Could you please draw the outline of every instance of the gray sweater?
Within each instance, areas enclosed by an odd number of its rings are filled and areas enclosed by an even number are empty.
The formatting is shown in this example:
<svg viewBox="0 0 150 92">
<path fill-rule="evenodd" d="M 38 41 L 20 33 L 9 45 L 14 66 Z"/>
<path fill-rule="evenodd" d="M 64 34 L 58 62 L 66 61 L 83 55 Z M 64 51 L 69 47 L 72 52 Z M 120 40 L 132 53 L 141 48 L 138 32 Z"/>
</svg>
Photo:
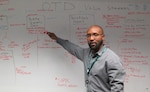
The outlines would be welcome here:
<svg viewBox="0 0 150 92">
<path fill-rule="evenodd" d="M 124 87 L 125 71 L 123 66 L 122 61 L 117 54 L 114 53 L 111 49 L 107 48 L 104 46 L 101 51 L 100 50 L 97 54 L 97 56 L 93 57 L 93 55 L 90 50 L 90 48 L 84 48 L 80 47 L 77 45 L 67 40 L 66 40 L 59 38 L 55 41 L 59 44 L 70 53 L 79 59 L 84 63 L 85 75 L 85 83 L 87 88 L 87 92 L 124 92 Z M 93 63 L 94 61 L 96 63 Z M 93 64 L 93 67 L 92 65 Z"/>
</svg>

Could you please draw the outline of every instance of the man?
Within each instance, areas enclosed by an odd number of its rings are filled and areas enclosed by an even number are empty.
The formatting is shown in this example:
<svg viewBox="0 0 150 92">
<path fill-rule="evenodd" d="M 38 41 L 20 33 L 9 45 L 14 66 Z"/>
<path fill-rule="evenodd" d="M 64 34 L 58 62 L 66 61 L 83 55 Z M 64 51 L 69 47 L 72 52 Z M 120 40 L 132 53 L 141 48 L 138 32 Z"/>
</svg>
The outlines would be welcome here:
<svg viewBox="0 0 150 92">
<path fill-rule="evenodd" d="M 87 31 L 87 40 L 89 47 L 90 48 L 83 48 L 76 45 L 67 40 L 64 40 L 58 37 L 53 33 L 49 32 L 47 33 L 49 37 L 56 41 L 59 44 L 65 49 L 73 55 L 75 56 L 82 61 L 83 61 L 84 65 L 85 73 L 85 83 L 87 88 L 87 92 L 124 92 L 124 87 L 125 71 L 121 60 L 118 55 L 117 55 L 111 50 L 105 46 L 103 42 L 105 36 L 102 27 L 98 25 L 92 25 Z"/>
</svg>

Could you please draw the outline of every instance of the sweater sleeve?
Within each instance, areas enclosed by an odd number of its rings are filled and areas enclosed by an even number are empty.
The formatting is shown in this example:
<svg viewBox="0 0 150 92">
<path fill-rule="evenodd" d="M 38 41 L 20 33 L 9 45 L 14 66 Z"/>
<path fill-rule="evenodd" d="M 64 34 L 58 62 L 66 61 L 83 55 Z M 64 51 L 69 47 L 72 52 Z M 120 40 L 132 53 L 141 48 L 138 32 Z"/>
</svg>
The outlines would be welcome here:
<svg viewBox="0 0 150 92">
<path fill-rule="evenodd" d="M 107 67 L 108 67 L 109 83 L 110 81 L 111 88 L 111 92 L 124 92 L 124 86 L 125 72 L 124 68 L 121 62 L 121 60 L 116 57 L 112 57 L 115 59 L 110 60 Z"/>
<path fill-rule="evenodd" d="M 60 45 L 66 50 L 73 55 L 82 61 L 83 61 L 83 59 L 84 49 L 73 43 L 67 40 L 65 40 L 61 38 L 57 38 L 56 42 Z"/>
</svg>

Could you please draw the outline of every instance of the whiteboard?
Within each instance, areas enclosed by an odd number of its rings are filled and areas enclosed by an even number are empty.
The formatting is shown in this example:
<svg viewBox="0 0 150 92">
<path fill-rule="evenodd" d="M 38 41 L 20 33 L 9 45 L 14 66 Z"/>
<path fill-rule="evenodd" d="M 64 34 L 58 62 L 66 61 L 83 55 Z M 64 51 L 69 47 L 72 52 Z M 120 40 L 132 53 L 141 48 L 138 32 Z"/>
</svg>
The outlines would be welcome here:
<svg viewBox="0 0 150 92">
<path fill-rule="evenodd" d="M 83 69 L 83 63 L 79 60 L 70 54 L 54 41 L 49 38 L 44 32 L 49 31 L 56 33 L 60 37 L 71 41 L 77 44 L 82 47 L 88 47 L 85 36 L 84 36 L 87 29 L 90 25 L 95 24 L 101 25 L 104 29 L 104 31 L 106 36 L 105 41 L 106 46 L 110 48 L 116 52 L 122 59 L 127 73 L 125 81 L 125 92 L 150 92 L 150 50 L 149 51 L 150 43 L 150 3 L 138 3 L 128 2 L 124 3 L 118 2 L 113 2 L 87 1 L 71 1 L 67 0 L 62 1 L 52 0 L 33 0 L 1 0 L 0 3 L 0 75 L 0 91 L 3 92 L 85 92 L 84 78 Z"/>
</svg>

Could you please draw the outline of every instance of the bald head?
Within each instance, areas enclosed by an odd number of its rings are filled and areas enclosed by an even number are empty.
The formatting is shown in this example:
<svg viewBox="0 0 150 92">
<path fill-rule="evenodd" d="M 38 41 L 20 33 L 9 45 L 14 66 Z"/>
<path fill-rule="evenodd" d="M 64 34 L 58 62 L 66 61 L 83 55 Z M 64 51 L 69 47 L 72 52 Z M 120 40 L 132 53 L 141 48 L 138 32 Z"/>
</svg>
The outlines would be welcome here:
<svg viewBox="0 0 150 92">
<path fill-rule="evenodd" d="M 91 25 L 87 31 L 87 41 L 89 45 L 89 46 L 91 49 L 91 51 L 92 49 L 94 53 L 100 50 L 103 46 L 104 37 L 104 33 L 102 27 L 97 25 L 92 25 L 92 27 Z"/>
<path fill-rule="evenodd" d="M 101 26 L 97 25 L 93 25 L 88 28 L 87 32 L 88 34 L 88 31 L 94 28 L 97 28 L 97 31 L 101 31 L 99 32 L 104 35 L 103 28 Z"/>
</svg>

